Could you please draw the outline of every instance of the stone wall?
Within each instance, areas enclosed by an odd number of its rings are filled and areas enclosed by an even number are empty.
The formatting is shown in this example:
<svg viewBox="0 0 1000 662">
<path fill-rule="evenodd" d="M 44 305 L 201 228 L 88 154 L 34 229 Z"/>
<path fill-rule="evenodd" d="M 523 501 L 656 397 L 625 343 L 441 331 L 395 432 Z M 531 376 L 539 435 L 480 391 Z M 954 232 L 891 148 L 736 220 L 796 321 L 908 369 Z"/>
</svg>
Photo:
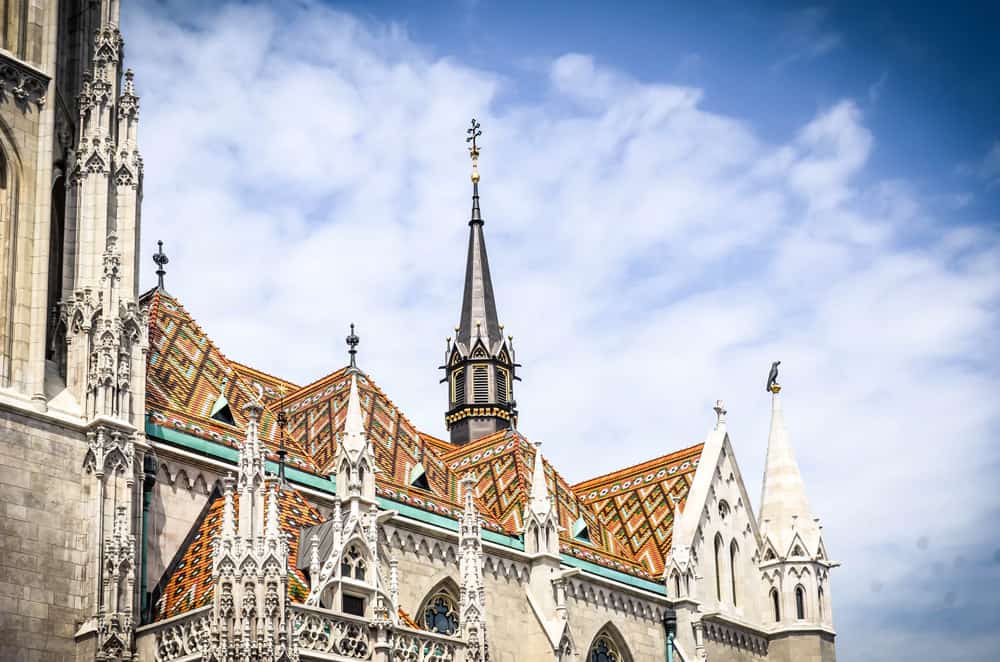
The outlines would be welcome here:
<svg viewBox="0 0 1000 662">
<path fill-rule="evenodd" d="M 823 632 L 778 633 L 772 637 L 769 650 L 768 662 L 836 662 L 836 655 L 833 635 Z"/>
<path fill-rule="evenodd" d="M 160 579 L 182 544 L 205 505 L 216 481 L 220 478 L 214 473 L 203 473 L 198 469 L 171 459 L 169 463 L 161 460 L 154 485 L 147 524 L 147 590 L 151 591 Z"/>
<path fill-rule="evenodd" d="M 0 502 L 4 503 L 0 517 L 0 659 L 21 661 L 42 660 L 46 662 L 75 659 L 73 633 L 89 612 L 96 587 L 94 578 L 87 566 L 91 541 L 88 536 L 91 519 L 93 480 L 85 480 L 81 469 L 86 448 L 82 433 L 56 425 L 39 418 L 31 418 L 0 405 Z"/>
</svg>

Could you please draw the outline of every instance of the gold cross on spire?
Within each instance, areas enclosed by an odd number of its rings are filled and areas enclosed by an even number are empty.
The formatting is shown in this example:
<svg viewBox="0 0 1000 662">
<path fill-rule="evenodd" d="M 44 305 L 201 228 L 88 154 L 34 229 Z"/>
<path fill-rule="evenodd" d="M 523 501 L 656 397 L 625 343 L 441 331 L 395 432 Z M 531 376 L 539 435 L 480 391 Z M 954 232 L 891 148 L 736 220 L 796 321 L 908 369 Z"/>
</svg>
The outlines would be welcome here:
<svg viewBox="0 0 1000 662">
<path fill-rule="evenodd" d="M 470 127 L 467 131 L 468 136 L 466 140 L 472 144 L 469 149 L 473 164 L 472 171 L 472 182 L 478 182 L 479 176 L 477 167 L 479 154 L 479 150 L 477 142 L 477 138 L 482 135 L 481 124 L 473 117 Z"/>
</svg>

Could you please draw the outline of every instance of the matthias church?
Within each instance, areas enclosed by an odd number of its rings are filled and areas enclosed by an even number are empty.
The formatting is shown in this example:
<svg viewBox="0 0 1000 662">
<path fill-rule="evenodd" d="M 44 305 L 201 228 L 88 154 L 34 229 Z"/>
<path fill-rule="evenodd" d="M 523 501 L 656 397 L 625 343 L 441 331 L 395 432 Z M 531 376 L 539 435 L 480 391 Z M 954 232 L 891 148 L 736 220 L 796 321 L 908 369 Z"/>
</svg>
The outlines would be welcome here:
<svg viewBox="0 0 1000 662">
<path fill-rule="evenodd" d="M 541 444 L 517 425 L 518 410 L 544 405 L 514 400 L 522 361 L 498 320 L 494 291 L 504 274 L 491 274 L 477 168 L 479 125 L 469 129 L 472 181 L 464 291 L 454 293 L 459 320 L 445 357 L 427 356 L 427 384 L 441 379 L 442 418 L 420 427 L 404 411 L 407 393 L 386 394 L 365 368 L 358 332 L 348 331 L 344 361 L 307 385 L 269 374 L 223 352 L 169 284 L 167 253 L 140 233 L 143 177 L 139 129 L 141 75 L 126 69 L 119 0 L 5 0 L 0 9 L 0 660 L 260 661 L 553 662 L 728 661 L 832 662 L 835 658 L 829 558 L 819 521 L 812 514 L 784 420 L 776 365 L 768 382 L 772 408 L 762 495 L 755 503 L 746 490 L 734 449 L 764 448 L 764 439 L 735 442 L 728 435 L 725 404 L 690 415 L 707 419 L 703 439 L 677 440 L 648 461 L 570 484 L 545 457 Z M 139 282 L 140 264 L 153 255 L 158 283 L 148 290 Z"/>
</svg>

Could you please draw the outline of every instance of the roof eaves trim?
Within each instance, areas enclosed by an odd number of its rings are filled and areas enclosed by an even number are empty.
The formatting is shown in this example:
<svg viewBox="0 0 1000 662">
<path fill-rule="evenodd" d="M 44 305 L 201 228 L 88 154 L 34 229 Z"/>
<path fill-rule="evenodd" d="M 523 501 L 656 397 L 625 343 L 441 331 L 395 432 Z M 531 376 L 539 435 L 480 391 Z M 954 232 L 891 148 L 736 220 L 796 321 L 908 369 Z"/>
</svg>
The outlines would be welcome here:
<svg viewBox="0 0 1000 662">
<path fill-rule="evenodd" d="M 235 465 L 238 459 L 238 451 L 232 447 L 196 437 L 149 422 L 146 422 L 146 434 L 158 440 L 222 460 Z M 405 517 L 452 531 L 458 531 L 458 522 L 441 515 L 424 511 L 409 505 L 381 497 L 377 497 L 380 506 L 386 509 L 395 510 Z M 336 494 L 335 480 L 314 475 L 286 465 L 286 478 L 290 481 L 331 494 Z M 510 548 L 523 551 L 524 546 L 522 541 L 516 537 L 482 529 L 482 535 L 484 540 Z M 277 473 L 277 463 L 267 460 L 266 471 Z"/>
<path fill-rule="evenodd" d="M 587 572 L 619 583 L 624 584 L 661 596 L 666 596 L 666 584 L 660 584 L 633 576 L 611 569 L 565 554 L 560 554 L 561 562 L 566 565 L 579 568 Z"/>
</svg>

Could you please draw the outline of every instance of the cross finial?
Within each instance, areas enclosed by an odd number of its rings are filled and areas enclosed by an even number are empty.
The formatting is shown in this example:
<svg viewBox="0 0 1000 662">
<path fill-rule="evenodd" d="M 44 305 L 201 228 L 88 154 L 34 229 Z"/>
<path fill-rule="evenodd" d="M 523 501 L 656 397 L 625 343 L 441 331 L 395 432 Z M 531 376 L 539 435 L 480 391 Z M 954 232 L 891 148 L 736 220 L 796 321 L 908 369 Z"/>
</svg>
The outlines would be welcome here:
<svg viewBox="0 0 1000 662">
<path fill-rule="evenodd" d="M 164 288 L 164 278 L 165 272 L 164 267 L 169 261 L 168 257 L 163 251 L 163 240 L 157 241 L 158 247 L 158 252 L 151 257 L 158 268 L 156 272 L 155 272 L 158 278 L 158 289 L 163 290 Z"/>
<path fill-rule="evenodd" d="M 360 341 L 359 337 L 355 333 L 355 326 L 352 322 L 350 325 L 350 334 L 346 337 L 346 342 L 349 347 L 350 363 L 349 365 L 350 369 L 357 370 L 356 360 L 357 348 Z"/>
<path fill-rule="evenodd" d="M 473 117 L 470 127 L 467 131 L 468 136 L 466 140 L 471 144 L 469 149 L 472 160 L 472 179 L 473 183 L 478 183 L 479 178 L 478 167 L 479 148 L 477 142 L 477 138 L 482 135 L 481 124 Z"/>
<path fill-rule="evenodd" d="M 713 408 L 717 416 L 716 428 L 726 424 L 726 418 L 727 410 L 724 401 L 720 400 L 717 400 L 715 405 Z"/>
<path fill-rule="evenodd" d="M 481 124 L 474 118 L 473 118 L 469 129 L 467 129 L 467 142 L 471 142 L 470 153 L 474 158 L 478 157 L 479 151 L 477 143 L 477 138 L 482 135 Z"/>
</svg>

